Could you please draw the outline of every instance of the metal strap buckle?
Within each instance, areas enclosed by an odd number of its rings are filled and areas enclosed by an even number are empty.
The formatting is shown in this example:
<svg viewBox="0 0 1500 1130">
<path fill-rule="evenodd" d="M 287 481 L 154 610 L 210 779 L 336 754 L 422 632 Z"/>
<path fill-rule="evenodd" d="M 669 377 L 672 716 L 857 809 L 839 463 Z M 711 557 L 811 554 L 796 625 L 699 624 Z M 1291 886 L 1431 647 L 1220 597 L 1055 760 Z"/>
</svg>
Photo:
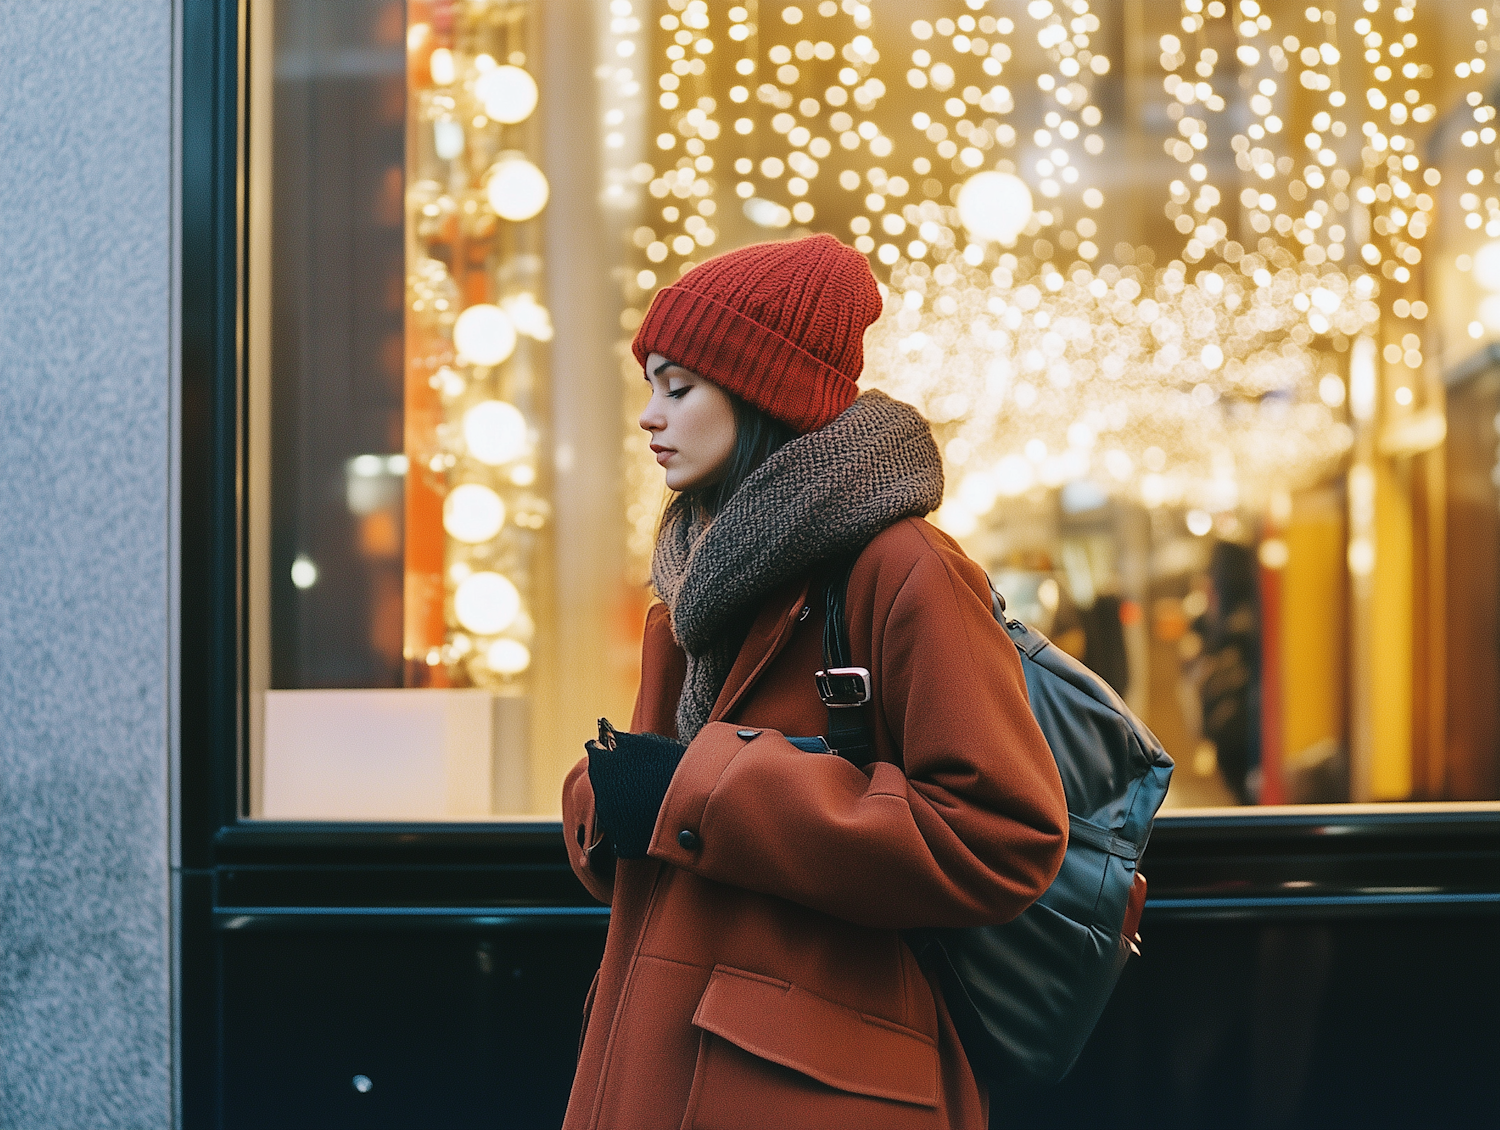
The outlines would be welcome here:
<svg viewBox="0 0 1500 1130">
<path fill-rule="evenodd" d="M 857 707 L 869 702 L 872 697 L 872 684 L 869 670 L 861 667 L 843 667 L 816 671 L 815 678 L 819 696 L 827 708 L 842 708 Z"/>
</svg>

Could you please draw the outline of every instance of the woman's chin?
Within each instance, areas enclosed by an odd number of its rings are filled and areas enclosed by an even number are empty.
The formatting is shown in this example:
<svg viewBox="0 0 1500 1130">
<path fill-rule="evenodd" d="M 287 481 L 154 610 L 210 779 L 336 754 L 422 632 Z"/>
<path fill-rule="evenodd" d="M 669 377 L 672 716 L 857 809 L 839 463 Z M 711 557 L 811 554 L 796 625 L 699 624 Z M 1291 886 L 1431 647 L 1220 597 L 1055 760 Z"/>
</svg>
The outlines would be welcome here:
<svg viewBox="0 0 1500 1130">
<path fill-rule="evenodd" d="M 669 490 L 679 493 L 702 490 L 712 486 L 722 479 L 724 473 L 722 468 L 715 468 L 705 473 L 701 468 L 687 468 L 670 465 L 664 469 L 665 484 Z M 674 465 L 680 456 L 673 460 Z"/>
<path fill-rule="evenodd" d="M 690 472 L 671 468 L 667 468 L 664 473 L 665 486 L 670 490 L 679 493 L 694 489 L 700 476 L 694 475 Z"/>
</svg>

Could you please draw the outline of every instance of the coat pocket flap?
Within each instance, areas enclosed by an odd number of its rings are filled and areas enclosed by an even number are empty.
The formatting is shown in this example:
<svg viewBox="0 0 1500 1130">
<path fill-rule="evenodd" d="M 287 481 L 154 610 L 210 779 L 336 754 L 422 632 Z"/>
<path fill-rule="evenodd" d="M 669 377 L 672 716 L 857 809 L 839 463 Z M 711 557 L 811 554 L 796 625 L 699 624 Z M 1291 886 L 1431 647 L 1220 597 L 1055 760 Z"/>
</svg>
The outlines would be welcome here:
<svg viewBox="0 0 1500 1130">
<path fill-rule="evenodd" d="M 720 965 L 715 970 L 695 1012 L 693 1024 L 760 1058 L 791 1068 L 831 1087 L 858 1094 L 932 1107 L 938 1103 L 939 1057 L 935 1041 L 919 1032 L 836 1004 L 789 983 Z"/>
</svg>

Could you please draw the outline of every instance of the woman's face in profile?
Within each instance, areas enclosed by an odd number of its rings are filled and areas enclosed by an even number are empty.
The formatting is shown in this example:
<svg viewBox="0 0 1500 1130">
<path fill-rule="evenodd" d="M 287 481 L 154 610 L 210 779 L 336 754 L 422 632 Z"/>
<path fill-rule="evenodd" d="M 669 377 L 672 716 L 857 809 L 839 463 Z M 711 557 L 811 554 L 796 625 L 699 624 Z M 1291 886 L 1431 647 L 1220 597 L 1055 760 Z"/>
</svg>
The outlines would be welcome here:
<svg viewBox="0 0 1500 1130">
<path fill-rule="evenodd" d="M 734 449 L 737 428 L 733 403 L 728 394 L 712 382 L 654 352 L 647 357 L 644 374 L 651 390 L 650 399 L 638 422 L 651 436 L 651 449 L 664 470 L 666 486 L 677 492 L 708 487 L 724 476 Z"/>
</svg>

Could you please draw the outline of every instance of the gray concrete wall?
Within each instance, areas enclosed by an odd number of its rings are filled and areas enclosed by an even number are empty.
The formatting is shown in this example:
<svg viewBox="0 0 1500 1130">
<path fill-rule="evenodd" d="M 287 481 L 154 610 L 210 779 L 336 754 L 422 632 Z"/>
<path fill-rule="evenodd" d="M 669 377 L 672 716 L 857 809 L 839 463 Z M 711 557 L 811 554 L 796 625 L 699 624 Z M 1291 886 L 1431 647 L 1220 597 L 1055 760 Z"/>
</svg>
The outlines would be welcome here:
<svg viewBox="0 0 1500 1130">
<path fill-rule="evenodd" d="M 169 562 L 172 317 L 172 0 L 0 0 L 0 1128 L 155 1128 L 171 1123 L 171 960 L 169 886 Z"/>
</svg>

